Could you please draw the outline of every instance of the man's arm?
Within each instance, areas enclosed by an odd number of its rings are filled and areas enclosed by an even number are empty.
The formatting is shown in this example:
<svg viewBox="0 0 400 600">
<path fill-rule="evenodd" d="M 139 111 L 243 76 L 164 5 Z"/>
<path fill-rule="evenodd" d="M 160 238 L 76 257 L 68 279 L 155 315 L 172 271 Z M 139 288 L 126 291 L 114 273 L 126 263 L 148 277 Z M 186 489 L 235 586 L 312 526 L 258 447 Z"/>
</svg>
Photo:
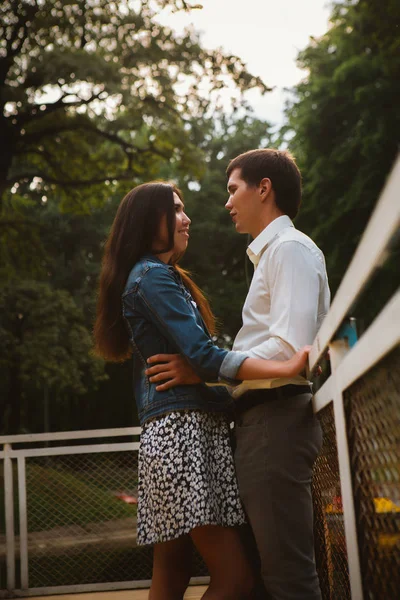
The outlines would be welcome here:
<svg viewBox="0 0 400 600">
<path fill-rule="evenodd" d="M 237 376 L 239 380 L 247 380 L 266 379 L 274 377 L 282 378 L 295 376 L 305 369 L 309 352 L 312 346 L 305 346 L 297 352 L 288 360 L 281 361 L 247 358 L 242 362 L 237 372 Z M 162 381 L 168 378 L 169 380 L 157 387 L 157 391 L 166 390 L 177 385 L 198 383 L 199 379 L 193 379 L 196 375 L 188 364 L 188 368 L 181 362 L 185 360 L 178 355 L 155 355 L 150 359 L 161 361 L 169 358 L 169 362 L 157 365 L 146 370 L 146 375 L 151 375 L 150 382 Z"/>
</svg>

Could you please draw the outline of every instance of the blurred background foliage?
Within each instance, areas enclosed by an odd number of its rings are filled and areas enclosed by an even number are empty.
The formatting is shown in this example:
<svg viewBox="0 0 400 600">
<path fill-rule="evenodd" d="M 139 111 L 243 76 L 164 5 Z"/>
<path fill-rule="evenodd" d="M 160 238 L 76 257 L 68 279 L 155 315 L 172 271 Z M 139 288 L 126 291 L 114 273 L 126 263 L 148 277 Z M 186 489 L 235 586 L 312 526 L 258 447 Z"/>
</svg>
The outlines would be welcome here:
<svg viewBox="0 0 400 600">
<path fill-rule="evenodd" d="M 203 48 L 196 32 L 190 29 L 180 35 L 157 22 L 157 11 L 167 4 L 166 0 L 131 2 L 100 0 L 5 0 L 0 6 L 0 308 L 0 404 L 2 433 L 126 426 L 138 423 L 131 388 L 131 364 L 107 365 L 91 355 L 91 335 L 102 247 L 120 199 L 136 184 L 156 178 L 174 179 L 183 190 L 192 225 L 191 241 L 183 263 L 210 298 L 220 324 L 218 342 L 228 346 L 241 324 L 241 308 L 252 272 L 244 253 L 248 239 L 235 233 L 224 207 L 227 198 L 225 168 L 230 158 L 253 147 L 288 146 L 297 159 L 304 178 L 303 206 L 295 225 L 311 236 L 325 253 L 332 290 L 336 290 L 354 252 L 399 148 L 400 116 L 398 105 L 400 82 L 400 5 L 397 0 L 343 0 L 332 3 L 331 26 L 325 35 L 312 41 L 297 57 L 306 74 L 302 82 L 294 88 L 286 108 L 284 125 L 278 133 L 270 124 L 255 117 L 240 93 L 256 87 L 267 93 L 271 88 L 248 72 L 240 58 Z M 382 294 L 389 294 L 398 282 L 398 252 L 377 284 Z M 221 108 L 218 93 L 229 84 L 234 91 L 230 111 Z M 181 0 L 167 0 L 176 10 L 191 10 L 190 4 Z M 377 287 L 367 302 L 373 315 Z"/>
</svg>

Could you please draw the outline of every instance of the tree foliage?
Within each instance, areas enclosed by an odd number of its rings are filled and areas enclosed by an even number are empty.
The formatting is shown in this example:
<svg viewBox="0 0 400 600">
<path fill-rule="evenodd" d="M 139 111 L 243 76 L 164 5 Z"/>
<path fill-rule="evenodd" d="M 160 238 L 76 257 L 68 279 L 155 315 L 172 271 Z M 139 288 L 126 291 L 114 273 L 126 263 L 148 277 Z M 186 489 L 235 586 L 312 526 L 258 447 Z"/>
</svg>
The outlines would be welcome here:
<svg viewBox="0 0 400 600">
<path fill-rule="evenodd" d="M 161 163 L 172 161 L 183 171 L 196 168 L 198 161 L 197 149 L 190 141 L 191 120 L 201 118 L 209 106 L 210 98 L 199 95 L 199 84 L 208 81 L 210 91 L 222 88 L 229 78 L 241 91 L 256 86 L 267 89 L 260 79 L 249 74 L 240 59 L 217 51 L 207 52 L 200 44 L 197 34 L 191 29 L 179 35 L 157 21 L 157 12 L 167 5 L 177 10 L 190 10 L 190 4 L 181 0 L 120 0 L 114 3 L 107 0 L 5 0 L 0 7 L 0 136 L 2 140 L 0 158 L 0 199 L 11 187 L 15 192 L 20 184 L 32 182 L 45 193 L 56 194 L 63 205 L 85 213 L 92 204 L 98 205 L 109 193 L 103 182 L 128 180 L 130 184 L 157 176 Z"/>
<path fill-rule="evenodd" d="M 209 129 L 203 132 L 203 140 L 199 143 L 206 159 L 206 171 L 196 182 L 196 189 L 184 188 L 187 210 L 192 221 L 190 242 L 183 262 L 194 275 L 196 281 L 208 295 L 219 323 L 219 343 L 228 345 L 242 325 L 241 311 L 253 270 L 253 267 L 246 257 L 247 236 L 237 234 L 225 206 L 228 199 L 226 169 L 229 161 L 240 153 L 254 148 L 271 146 L 273 137 L 268 123 L 249 114 L 241 117 L 229 117 L 221 115 L 220 121 L 211 123 Z"/>
<path fill-rule="evenodd" d="M 238 57 L 204 49 L 193 28 L 178 34 L 157 20 L 158 13 L 164 9 L 191 10 L 194 6 L 182 0 L 5 0 L 0 7 L 0 273 L 3 286 L 0 295 L 2 309 L 0 363 L 4 417 L 3 430 L 43 429 L 43 398 L 49 396 L 52 428 L 130 424 L 135 419 L 129 367 L 105 366 L 91 356 L 91 331 L 94 314 L 96 285 L 103 245 L 119 201 L 136 184 L 161 177 L 178 179 L 184 186 L 193 176 L 200 177 L 205 168 L 202 126 L 208 121 L 212 103 L 218 104 L 217 94 L 230 82 L 234 84 L 233 110 L 242 102 L 242 91 L 255 87 L 268 90 L 259 78 L 252 76 Z M 100 394 L 95 391 L 107 374 L 111 379 L 103 381 Z M 115 398 L 117 406 L 110 407 L 109 398 Z M 200 86 L 208 90 L 200 94 Z"/>
<path fill-rule="evenodd" d="M 37 223 L 43 253 L 28 262 L 30 239 L 16 243 L 14 260 L 20 273 L 27 278 L 31 264 L 37 264 L 34 281 L 24 279 L 18 284 L 14 276 L 4 288 L 0 297 L 2 312 L 0 342 L 0 371 L 3 387 L 5 421 L 3 426 L 8 431 L 20 429 L 43 430 L 43 404 L 47 392 L 49 399 L 50 427 L 54 429 L 89 428 L 137 424 L 131 388 L 131 365 L 107 365 L 100 369 L 103 363 L 92 362 L 90 337 L 95 310 L 95 297 L 103 244 L 121 198 L 117 192 L 103 205 L 92 209 L 91 216 L 60 212 L 56 202 L 41 203 L 39 191 L 31 190 L 29 194 L 30 202 L 24 209 L 24 217 Z M 241 324 L 241 307 L 247 291 L 245 258 L 246 236 L 238 236 L 224 207 L 227 198 L 225 168 L 228 160 L 244 149 L 270 144 L 269 125 L 250 116 L 231 118 L 221 116 L 217 124 L 213 119 L 204 122 L 204 128 L 197 131 L 197 143 L 206 161 L 204 172 L 188 186 L 187 177 L 180 177 L 170 166 L 165 164 L 160 176 L 166 179 L 175 178 L 183 189 L 188 214 L 192 220 L 190 245 L 183 262 L 209 297 L 219 321 L 219 342 L 228 345 Z M 77 349 L 74 344 L 80 339 L 84 342 Z M 2 252 L 11 251 L 3 243 Z M 250 278 L 252 269 L 249 264 L 248 274 Z"/>
<path fill-rule="evenodd" d="M 3 403 L 2 410 L 3 424 L 10 432 L 17 433 L 20 427 L 22 416 L 27 409 L 26 403 L 31 395 L 45 390 L 60 397 L 66 393 L 80 395 L 87 393 L 89 389 L 96 389 L 98 384 L 104 377 L 103 363 L 91 355 L 92 342 L 82 310 L 78 307 L 70 294 L 63 290 L 54 290 L 50 285 L 33 281 L 11 282 L 2 288 L 0 296 L 0 306 L 2 317 L 0 328 L 0 366 Z"/>
<path fill-rule="evenodd" d="M 304 181 L 303 206 L 296 223 L 322 247 L 327 258 L 329 277 L 334 292 L 337 288 L 354 252 L 397 153 L 400 136 L 400 114 L 397 100 L 400 94 L 400 3 L 396 0 L 343 0 L 334 3 L 330 28 L 324 36 L 313 40 L 299 56 L 299 65 L 308 71 L 308 75 L 294 90 L 294 97 L 287 109 L 288 125 L 285 129 L 293 134 L 290 145 L 302 170 Z"/>
</svg>

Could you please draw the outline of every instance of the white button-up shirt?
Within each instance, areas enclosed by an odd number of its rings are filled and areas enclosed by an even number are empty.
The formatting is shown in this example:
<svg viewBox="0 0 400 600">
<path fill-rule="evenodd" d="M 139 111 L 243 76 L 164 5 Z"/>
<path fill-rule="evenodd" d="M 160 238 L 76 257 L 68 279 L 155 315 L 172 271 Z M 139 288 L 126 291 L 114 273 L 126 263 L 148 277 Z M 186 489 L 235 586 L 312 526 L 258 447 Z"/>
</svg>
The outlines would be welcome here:
<svg viewBox="0 0 400 600">
<path fill-rule="evenodd" d="M 270 223 L 253 241 L 247 249 L 247 254 L 254 265 L 255 271 L 243 309 L 242 317 L 243 325 L 234 341 L 233 350 L 246 352 L 249 357 L 280 360 L 287 360 L 304 345 L 312 344 L 329 307 L 330 295 L 324 257 L 321 251 L 309 237 L 296 229 L 288 216 L 281 216 Z M 291 383 L 302 385 L 308 382 L 302 377 L 298 376 L 291 379 L 281 379 L 246 381 L 232 390 L 236 398 L 249 389 L 277 387 Z"/>
</svg>

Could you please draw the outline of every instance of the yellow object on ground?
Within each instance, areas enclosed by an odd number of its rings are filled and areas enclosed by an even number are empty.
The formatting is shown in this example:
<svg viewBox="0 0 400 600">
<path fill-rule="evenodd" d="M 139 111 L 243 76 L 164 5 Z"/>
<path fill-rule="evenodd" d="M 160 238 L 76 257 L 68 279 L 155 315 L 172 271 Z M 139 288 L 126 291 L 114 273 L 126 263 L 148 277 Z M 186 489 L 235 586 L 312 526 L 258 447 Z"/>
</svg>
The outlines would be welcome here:
<svg viewBox="0 0 400 600">
<path fill-rule="evenodd" d="M 396 505 L 394 502 L 389 499 L 384 497 L 379 497 L 381 498 L 374 498 L 375 509 L 377 513 L 389 513 L 391 512 L 400 513 L 400 506 Z"/>
<path fill-rule="evenodd" d="M 400 506 L 388 498 L 384 497 L 377 497 L 379 498 L 374 498 L 375 512 L 380 514 L 387 513 L 400 513 Z M 342 514 L 343 512 L 341 505 L 337 505 L 330 503 L 325 506 L 325 512 L 328 514 Z"/>
</svg>

